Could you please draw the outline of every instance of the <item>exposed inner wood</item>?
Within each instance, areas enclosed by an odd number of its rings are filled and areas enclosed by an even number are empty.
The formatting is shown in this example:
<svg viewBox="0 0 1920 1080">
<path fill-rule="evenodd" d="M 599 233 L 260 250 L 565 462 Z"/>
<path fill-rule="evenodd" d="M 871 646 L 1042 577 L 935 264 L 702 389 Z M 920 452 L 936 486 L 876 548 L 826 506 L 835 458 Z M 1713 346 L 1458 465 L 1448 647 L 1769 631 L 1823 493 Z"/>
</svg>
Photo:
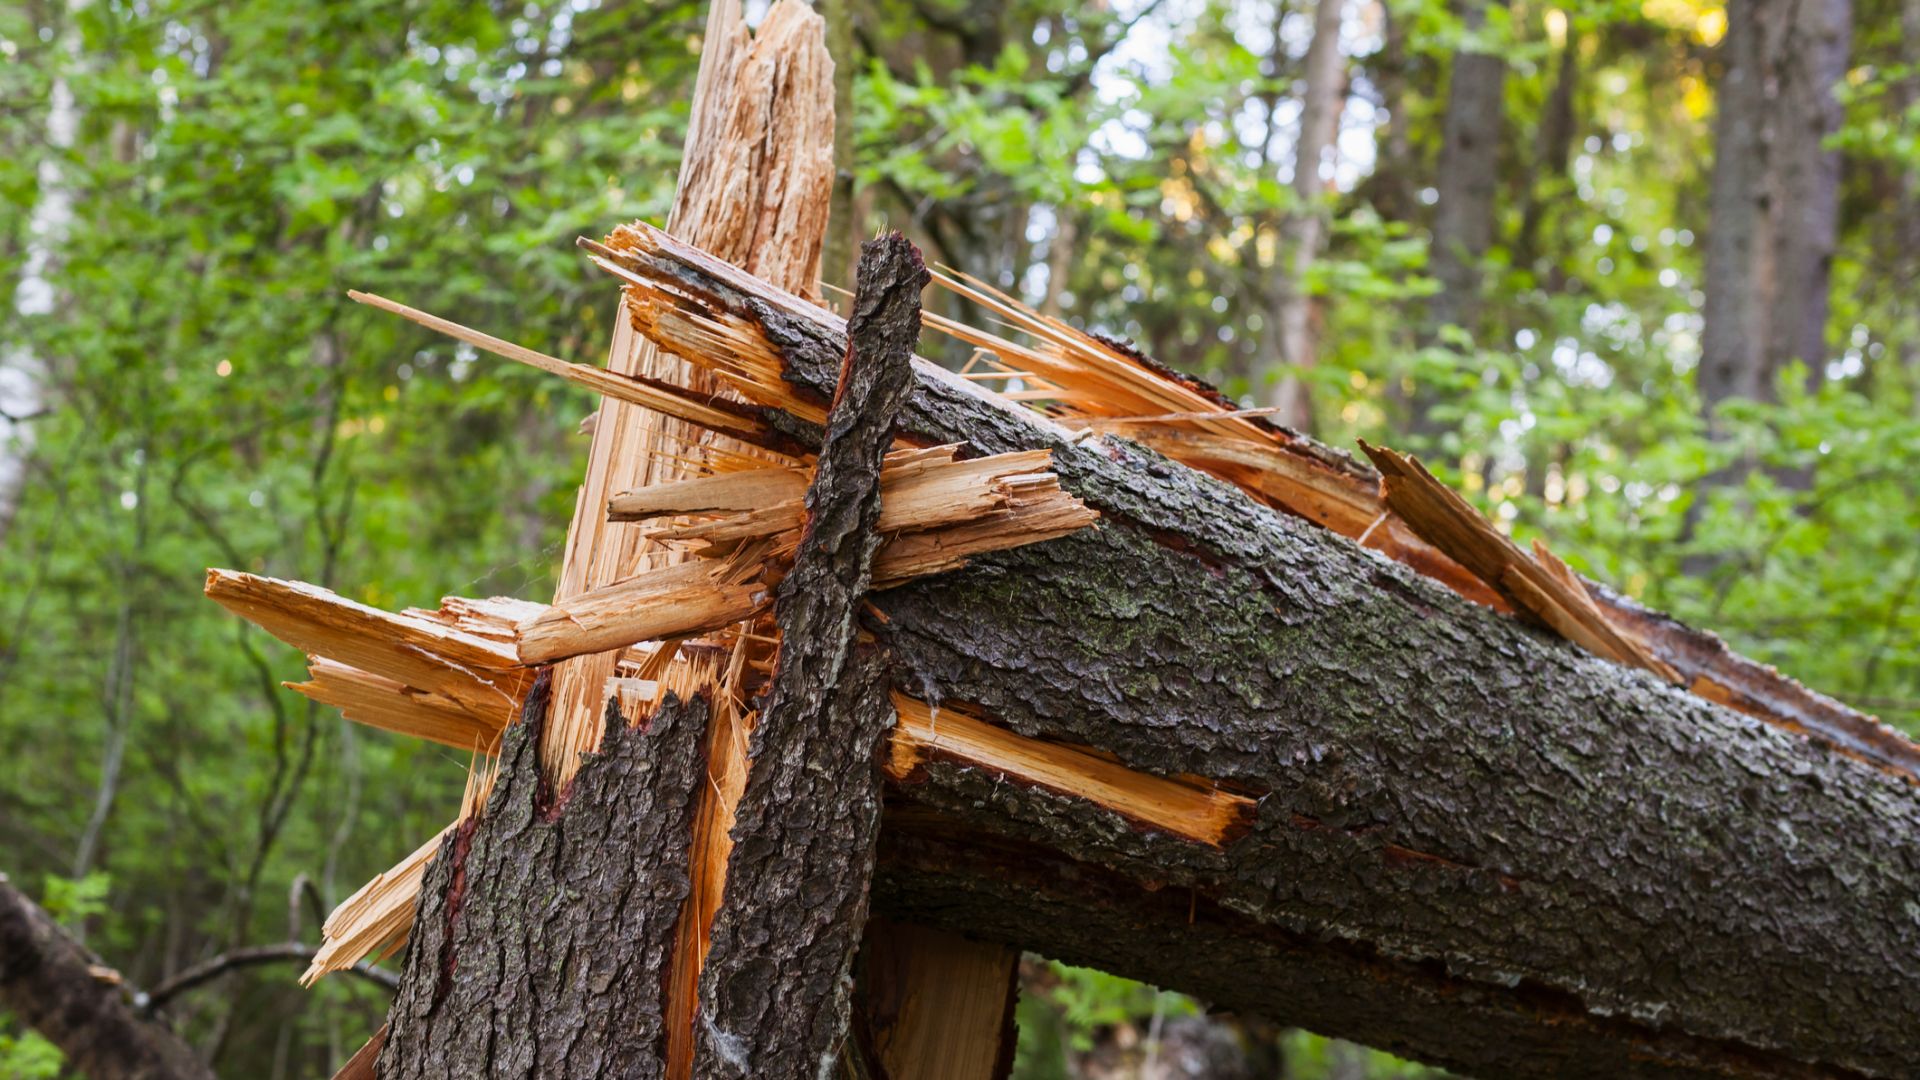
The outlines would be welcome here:
<svg viewBox="0 0 1920 1080">
<path fill-rule="evenodd" d="M 794 290 L 810 290 L 817 274 L 832 183 L 833 91 L 821 20 L 804 2 L 781 0 L 770 8 L 756 34 L 748 31 L 738 0 L 721 0 L 710 7 L 684 157 L 667 229 L 754 273 Z M 651 542 L 630 524 L 607 521 L 604 507 L 611 493 L 689 476 L 688 449 L 709 446 L 722 455 L 751 455 L 753 448 L 625 401 L 606 399 L 596 420 L 592 452 L 575 513 L 556 600 L 563 601 L 681 559 L 679 552 Z M 615 657 L 605 653 L 571 659 L 557 668 L 553 711 L 542 756 L 562 783 L 581 753 L 598 743 L 606 681 L 614 673 Z M 711 393 L 719 384 L 628 329 L 629 318 L 618 318 L 607 367 L 614 372 Z"/>
<path fill-rule="evenodd" d="M 391 869 L 376 876 L 334 910 L 323 925 L 322 942 L 300 982 L 308 986 L 327 973 L 345 969 L 370 956 L 377 960 L 392 955 L 405 945 L 414 916 L 416 902 L 426 868 L 447 834 L 458 826 L 452 825 L 426 842 Z"/>
<path fill-rule="evenodd" d="M 859 1000 L 863 1014 L 855 1023 L 884 1076 L 917 1080 L 989 1080 L 1006 1075 L 1011 1068 L 1016 1039 L 1013 1010 L 1017 1000 L 1019 951 L 999 943 L 973 940 L 947 931 L 875 917 L 869 921 L 861 959 Z"/>
<path fill-rule="evenodd" d="M 532 665 L 595 653 L 610 653 L 638 642 L 686 636 L 747 619 L 767 601 L 767 592 L 757 579 L 762 570 L 764 551 L 742 550 L 738 558 L 689 562 L 654 570 L 556 602 L 517 626 L 519 662 Z"/>
<path fill-rule="evenodd" d="M 387 311 L 496 355 L 542 370 L 600 394 L 603 398 L 639 407 L 778 454 L 784 442 L 767 424 L 747 410 L 718 398 L 647 376 L 565 361 L 381 296 L 350 290 L 348 296 L 357 302 Z"/>
<path fill-rule="evenodd" d="M 320 587 L 227 570 L 209 569 L 205 593 L 221 605 L 302 650 L 403 683 L 415 690 L 454 703 L 472 714 L 506 723 L 530 678 L 511 647 L 411 613 L 394 614 L 351 601 Z"/>
<path fill-rule="evenodd" d="M 1006 780 L 1085 799 L 1136 822 L 1195 842 L 1217 847 L 1245 833 L 1257 803 L 1246 796 L 1219 790 L 1203 780 L 1160 777 L 1134 770 L 1092 751 L 1028 738 L 951 706 L 937 707 L 896 692 L 893 700 L 899 720 L 891 742 L 885 771 L 895 780 L 907 784 L 931 761 L 943 760 L 985 770 Z"/>
<path fill-rule="evenodd" d="M 316 655 L 309 658 L 309 680 L 286 686 L 320 703 L 338 708 L 346 718 L 376 728 L 465 750 L 485 750 L 495 741 L 501 726 L 431 692 L 415 690 L 407 684 Z"/>
<path fill-rule="evenodd" d="M 1492 525 L 1464 499 L 1433 477 L 1416 458 L 1362 442 L 1361 446 L 1381 472 L 1386 502 L 1399 518 L 1408 522 L 1419 534 L 1508 598 L 1513 604 L 1588 651 L 1615 662 L 1652 671 L 1673 684 L 1683 682 L 1671 666 L 1655 658 L 1641 642 L 1620 631 L 1596 604 L 1570 570 L 1536 540 L 1532 558 Z"/>
</svg>

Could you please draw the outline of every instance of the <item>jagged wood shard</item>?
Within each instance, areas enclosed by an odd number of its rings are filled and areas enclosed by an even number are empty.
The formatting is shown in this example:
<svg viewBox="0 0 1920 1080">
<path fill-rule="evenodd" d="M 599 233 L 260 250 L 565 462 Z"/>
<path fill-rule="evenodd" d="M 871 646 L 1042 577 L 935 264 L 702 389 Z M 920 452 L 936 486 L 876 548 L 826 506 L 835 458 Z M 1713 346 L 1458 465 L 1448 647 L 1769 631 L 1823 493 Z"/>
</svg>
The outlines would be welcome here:
<svg viewBox="0 0 1920 1080">
<path fill-rule="evenodd" d="M 1566 566 L 1535 542 L 1536 558 L 1530 558 L 1461 497 L 1432 476 L 1416 458 L 1362 442 L 1361 446 L 1382 473 L 1386 501 L 1394 511 L 1424 537 L 1524 611 L 1592 653 L 1615 662 L 1655 672 L 1671 683 L 1682 681 L 1670 666 L 1652 656 L 1641 643 L 1621 633 L 1607 618 Z"/>
<path fill-rule="evenodd" d="M 1255 800 L 1222 790 L 1203 780 L 1161 777 L 1129 768 L 1093 751 L 1025 738 L 952 705 L 940 709 L 896 691 L 893 700 L 900 722 L 890 742 L 886 770 L 893 780 L 909 787 L 924 779 L 928 767 L 936 762 L 977 770 L 1028 787 L 1091 803 L 1138 824 L 1212 847 L 1222 847 L 1252 827 Z"/>
<path fill-rule="evenodd" d="M 375 877 L 335 909 L 323 925 L 322 944 L 300 982 L 308 986 L 327 973 L 346 969 L 368 957 L 384 958 L 403 947 L 413 922 L 415 905 L 429 863 L 456 826 L 451 826 L 425 843 L 391 869 Z"/>
<path fill-rule="evenodd" d="M 752 557 L 736 560 L 681 563 L 559 601 L 517 625 L 518 657 L 524 664 L 541 664 L 575 656 L 614 651 L 637 642 L 687 636 L 733 624 L 753 614 L 767 599 L 766 589 L 755 581 L 761 565 Z"/>
</svg>

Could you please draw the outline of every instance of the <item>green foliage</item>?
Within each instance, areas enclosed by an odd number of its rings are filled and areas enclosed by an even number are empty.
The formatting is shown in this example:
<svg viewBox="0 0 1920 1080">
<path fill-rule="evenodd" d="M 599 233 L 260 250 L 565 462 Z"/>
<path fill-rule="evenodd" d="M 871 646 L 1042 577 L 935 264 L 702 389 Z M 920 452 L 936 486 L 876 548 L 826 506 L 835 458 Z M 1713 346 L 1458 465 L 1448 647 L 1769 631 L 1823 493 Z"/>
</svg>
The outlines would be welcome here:
<svg viewBox="0 0 1920 1080">
<path fill-rule="evenodd" d="M 37 367 L 50 412 L 30 422 L 32 471 L 15 507 L 0 508 L 0 732 L 12 749 L 0 771 L 0 843 L 17 878 L 72 873 L 116 744 L 125 754 L 91 864 L 114 878 L 53 879 L 49 901 L 137 986 L 226 948 L 287 937 L 288 883 L 305 873 L 331 905 L 434 833 L 457 808 L 467 756 L 351 727 L 278 687 L 303 674 L 302 658 L 199 597 L 203 568 L 220 565 L 315 581 L 380 605 L 432 604 L 443 593 L 548 595 L 586 443 L 574 430 L 593 400 L 346 301 L 349 286 L 393 296 L 568 358 L 597 360 L 610 332 L 609 289 L 571 250 L 571 238 L 663 211 L 674 181 L 701 10 L 689 2 L 635 14 L 560 3 L 502 8 L 425 0 L 417 3 L 52 5 L 0 11 L 0 38 L 27 63 L 0 63 L 0 92 L 11 102 L 47 102 L 56 80 L 73 96 L 72 149 L 49 147 L 45 105 L 0 113 L 0 291 L 12 297 L 27 275 L 36 208 L 63 197 L 73 210 L 46 274 L 52 310 L 6 321 L 0 355 Z M 291 988 L 293 971 L 271 967 L 229 979 L 182 1012 L 190 1038 L 227 1026 L 223 1072 L 266 1076 L 284 1028 L 298 1073 L 325 1075 L 379 1020 L 366 987 Z M 316 940 L 316 920 L 303 912 L 299 935 Z"/>
<path fill-rule="evenodd" d="M 76 880 L 53 874 L 47 875 L 45 891 L 39 904 L 57 921 L 79 926 L 108 911 L 107 900 L 111 882 L 110 875 L 96 870 Z"/>
<path fill-rule="evenodd" d="M 9 1034 L 15 1027 L 7 1013 L 0 1012 L 0 1074 L 18 1080 L 55 1080 L 62 1075 L 64 1058 L 55 1046 L 32 1030 L 18 1035 Z"/>
</svg>

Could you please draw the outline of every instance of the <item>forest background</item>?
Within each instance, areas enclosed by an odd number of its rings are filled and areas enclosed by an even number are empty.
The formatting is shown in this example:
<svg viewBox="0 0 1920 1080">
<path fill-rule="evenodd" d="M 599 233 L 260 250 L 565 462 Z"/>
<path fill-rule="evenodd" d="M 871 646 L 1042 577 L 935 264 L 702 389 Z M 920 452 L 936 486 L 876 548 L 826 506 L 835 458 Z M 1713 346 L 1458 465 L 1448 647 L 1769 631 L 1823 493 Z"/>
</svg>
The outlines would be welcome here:
<svg viewBox="0 0 1920 1080">
<path fill-rule="evenodd" d="M 851 239 L 891 223 L 941 261 L 1199 375 L 1340 447 L 1360 436 L 1417 451 L 1516 537 L 1544 537 L 1578 568 L 1910 733 L 1920 724 L 1920 307 L 1920 0 L 1115 0 L 1111 3 L 834 0 L 823 5 L 842 72 L 840 224 L 823 277 L 846 285 Z M 278 687 L 303 672 L 298 656 L 200 598 L 202 568 L 217 564 L 320 583 L 382 607 L 432 603 L 443 594 L 549 596 L 585 453 L 589 396 L 346 301 L 349 286 L 386 294 L 571 360 L 604 356 L 615 298 L 570 242 L 666 210 L 684 134 L 704 4 L 620 2 L 24 0 L 0 14 L 0 524 L 0 868 L 140 987 L 247 944 L 316 939 L 318 916 L 441 824 L 467 773 L 458 754 L 356 728 Z M 1029 958 L 1018 1076 L 1403 1076 L 1423 1069 L 1126 982 Z M 245 970 L 170 1000 L 179 1027 L 229 1076 L 325 1076 L 360 1044 L 386 1009 L 381 987 L 339 976 L 305 992 L 290 965 Z M 58 1076 L 54 1050 L 0 1016 L 0 1075 Z"/>
</svg>

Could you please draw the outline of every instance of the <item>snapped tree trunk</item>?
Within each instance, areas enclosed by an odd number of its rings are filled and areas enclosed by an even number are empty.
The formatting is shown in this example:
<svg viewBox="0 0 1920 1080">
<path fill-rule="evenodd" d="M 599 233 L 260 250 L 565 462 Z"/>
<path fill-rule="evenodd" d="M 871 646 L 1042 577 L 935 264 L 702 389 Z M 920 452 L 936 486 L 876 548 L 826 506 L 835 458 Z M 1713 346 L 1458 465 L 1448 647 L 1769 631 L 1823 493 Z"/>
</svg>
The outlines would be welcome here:
<svg viewBox="0 0 1920 1080">
<path fill-rule="evenodd" d="M 1213 1001 L 1489 1075 L 1900 1075 L 1920 1051 L 1908 1018 L 1920 1009 L 1920 803 L 1910 768 L 1874 763 L 1590 655 L 1125 440 L 1080 437 L 924 364 L 901 419 L 903 438 L 991 453 L 1047 446 L 1062 484 L 1103 513 L 1100 526 L 873 595 L 866 628 L 889 648 L 898 703 L 923 702 L 892 743 L 896 807 L 883 822 L 880 910 L 892 917 L 956 929 L 1200 994 Z M 762 333 L 800 395 L 830 396 L 847 339 L 829 316 L 782 301 L 724 265 L 665 248 L 637 258 L 711 314 Z"/>
</svg>

